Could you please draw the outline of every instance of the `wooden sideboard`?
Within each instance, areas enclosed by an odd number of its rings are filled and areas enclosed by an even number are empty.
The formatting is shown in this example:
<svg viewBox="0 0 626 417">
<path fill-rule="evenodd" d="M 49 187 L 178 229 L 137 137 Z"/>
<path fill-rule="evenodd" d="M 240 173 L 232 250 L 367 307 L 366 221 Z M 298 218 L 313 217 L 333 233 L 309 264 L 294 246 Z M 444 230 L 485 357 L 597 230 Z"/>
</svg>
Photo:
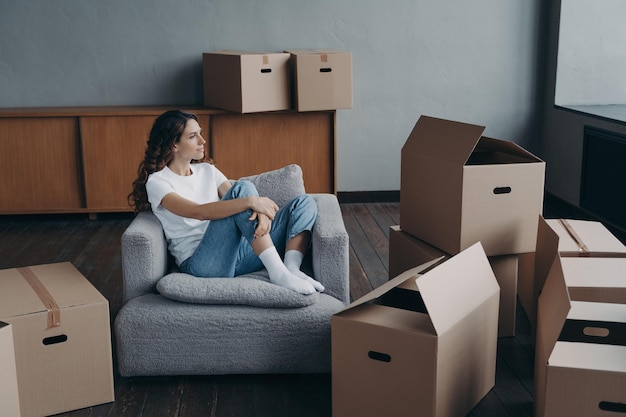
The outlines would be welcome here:
<svg viewBox="0 0 626 417">
<path fill-rule="evenodd" d="M 294 162 L 302 167 L 307 193 L 336 193 L 335 144 L 336 111 L 308 112 L 287 111 L 241 114 L 203 107 L 84 107 L 0 109 L 0 143 L 2 147 L 3 162 L 0 166 L 0 214 L 45 213 L 82 213 L 123 212 L 132 211 L 127 202 L 132 182 L 136 177 L 138 164 L 143 158 L 149 131 L 156 117 L 170 108 L 180 108 L 198 115 L 207 142 L 208 152 L 218 168 L 230 178 L 237 178 L 279 168 Z"/>
</svg>

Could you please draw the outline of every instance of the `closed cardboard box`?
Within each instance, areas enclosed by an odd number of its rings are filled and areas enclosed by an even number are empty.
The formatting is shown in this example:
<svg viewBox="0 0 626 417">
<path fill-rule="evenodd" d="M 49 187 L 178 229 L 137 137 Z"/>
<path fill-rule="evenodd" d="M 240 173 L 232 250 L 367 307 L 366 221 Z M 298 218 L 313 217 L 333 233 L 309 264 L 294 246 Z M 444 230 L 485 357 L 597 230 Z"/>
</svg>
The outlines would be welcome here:
<svg viewBox="0 0 626 417">
<path fill-rule="evenodd" d="M 499 288 L 482 247 L 479 243 L 438 265 L 439 260 L 411 269 L 382 285 L 332 317 L 332 400 L 334 417 L 402 416 L 465 417 L 495 384 L 495 377 Z"/>
<path fill-rule="evenodd" d="M 220 51 L 203 54 L 203 67 L 204 101 L 205 106 L 228 110 L 240 113 L 247 113 L 284 110 L 290 109 L 290 72 L 289 63 L 290 53 L 264 53 L 233 51 Z"/>
<path fill-rule="evenodd" d="M 294 103 L 293 107 L 299 111 L 315 111 L 341 109 L 349 109 L 353 107 L 352 86 L 352 54 L 347 52 L 328 50 L 290 50 L 291 58 L 291 63 L 293 82 L 292 94 Z"/>
<path fill-rule="evenodd" d="M 626 257 L 626 246 L 604 226 L 601 222 L 593 221 L 570 219 L 546 219 L 546 223 L 556 232 L 559 237 L 559 252 L 562 257 Z"/>
<path fill-rule="evenodd" d="M 500 287 L 500 301 L 498 327 L 498 337 L 509 337 L 515 335 L 517 299 L 517 287 L 518 273 L 524 264 L 518 262 L 519 255 L 501 255 L 487 257 Z M 398 225 L 390 226 L 389 243 L 389 268 L 390 278 L 398 275 L 407 270 L 441 257 L 448 259 L 450 255 L 433 247 L 403 231 Z"/>
<path fill-rule="evenodd" d="M 557 255 L 554 259 L 539 299 L 537 317 L 537 337 L 535 353 L 535 416 L 540 417 L 604 416 L 622 415 L 625 411 L 626 393 L 626 305 L 622 304 L 588 302 L 570 300 L 562 269 L 561 258 Z"/>
<path fill-rule="evenodd" d="M 70 262 L 0 270 L 0 320 L 11 324 L 13 329 L 17 377 L 22 417 L 30 417 L 50 415 L 114 401 L 113 376 L 108 302 Z"/>
<path fill-rule="evenodd" d="M 481 136 L 485 127 L 425 116 L 421 115 L 401 151 L 401 178 L 400 225 L 405 231 L 430 244 L 451 254 L 455 254 L 477 242 L 481 242 L 488 256 L 534 252 L 536 243 L 537 219 L 543 209 L 545 163 L 515 143 Z"/>
<path fill-rule="evenodd" d="M 9 323 L 0 322 L 0 417 L 21 417 L 20 409 L 19 396 L 17 382 L 17 378 L 12 327 Z"/>
<path fill-rule="evenodd" d="M 562 257 L 561 261 L 565 282 L 571 299 L 578 301 L 587 301 L 626 304 L 626 258 Z"/>
</svg>

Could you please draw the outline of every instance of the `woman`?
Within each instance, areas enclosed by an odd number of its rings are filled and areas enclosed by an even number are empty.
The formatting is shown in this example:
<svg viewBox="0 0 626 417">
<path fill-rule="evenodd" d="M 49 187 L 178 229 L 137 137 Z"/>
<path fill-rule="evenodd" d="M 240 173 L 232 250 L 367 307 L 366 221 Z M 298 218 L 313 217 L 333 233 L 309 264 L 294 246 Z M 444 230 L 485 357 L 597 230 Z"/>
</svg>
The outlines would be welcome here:
<svg viewBox="0 0 626 417">
<path fill-rule="evenodd" d="M 311 231 L 317 215 L 316 203 L 309 195 L 301 195 L 280 209 L 272 199 L 260 196 L 250 181 L 237 181 L 233 184 L 209 161 L 205 160 L 204 140 L 196 115 L 173 109 L 164 113 L 156 119 L 150 133 L 144 158 L 138 169 L 138 177 L 133 183 L 133 190 L 129 196 L 129 202 L 136 212 L 152 209 L 163 226 L 169 249 L 181 271 L 199 277 L 233 277 L 266 268 L 271 282 L 303 294 L 324 290 L 322 284 L 300 271 L 304 254 L 309 246 Z M 284 252 L 284 262 L 279 255 Z"/>
</svg>

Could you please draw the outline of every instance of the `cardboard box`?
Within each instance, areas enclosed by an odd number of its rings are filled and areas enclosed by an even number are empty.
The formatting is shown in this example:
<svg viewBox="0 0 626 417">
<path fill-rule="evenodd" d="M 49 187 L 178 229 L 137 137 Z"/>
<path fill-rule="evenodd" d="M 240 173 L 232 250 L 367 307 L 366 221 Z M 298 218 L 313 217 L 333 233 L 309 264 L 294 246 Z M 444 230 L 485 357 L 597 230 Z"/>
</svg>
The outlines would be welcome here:
<svg viewBox="0 0 626 417">
<path fill-rule="evenodd" d="M 21 417 L 20 408 L 14 348 L 13 334 L 11 325 L 0 321 L 0 417 Z"/>
<path fill-rule="evenodd" d="M 399 225 L 392 225 L 389 231 L 389 260 L 388 264 L 389 274 L 389 280 L 408 270 L 423 264 L 442 257 L 448 259 L 451 255 L 403 231 Z"/>
<path fill-rule="evenodd" d="M 290 53 L 264 53 L 233 51 L 218 51 L 220 52 L 203 53 L 203 67 L 204 101 L 205 106 L 223 109 L 241 113 L 286 110 L 290 109 L 290 70 L 289 65 Z"/>
<path fill-rule="evenodd" d="M 17 376 L 22 416 L 27 417 L 49 415 L 114 401 L 114 394 L 109 311 L 108 302 L 86 278 L 69 262 L 0 270 L 0 320 L 12 324 L 15 348 Z"/>
<path fill-rule="evenodd" d="M 285 52 L 291 53 L 291 62 L 293 82 L 292 92 L 293 100 L 293 107 L 299 111 L 313 111 L 343 109 L 351 109 L 353 105 L 352 88 L 352 53 L 329 50 L 290 50 Z"/>
<path fill-rule="evenodd" d="M 402 149 L 401 167 L 400 227 L 405 231 L 430 244 L 451 254 L 455 254 L 477 242 L 481 242 L 488 256 L 534 252 L 536 243 L 537 219 L 543 209 L 545 163 L 515 143 L 481 136 L 485 127 L 429 117 L 421 115 Z"/>
<path fill-rule="evenodd" d="M 535 416 L 540 417 L 607 416 L 623 414 L 626 401 L 626 332 L 626 305 L 577 301 L 570 301 L 562 269 L 561 258 L 557 255 L 554 259 L 539 299 L 537 325 L 537 339 L 535 353 Z"/>
<path fill-rule="evenodd" d="M 565 282 L 569 292 L 570 298 L 577 301 L 587 301 L 626 304 L 626 258 L 601 258 L 562 257 L 561 261 Z"/>
<path fill-rule="evenodd" d="M 500 301 L 498 327 L 498 333 L 499 337 L 515 336 L 517 297 L 517 283 L 519 266 L 518 261 L 519 255 L 502 255 L 487 257 L 500 288 Z M 390 226 L 389 243 L 389 269 L 390 279 L 407 270 L 441 257 L 448 259 L 450 255 L 422 241 L 403 231 L 398 225 Z"/>
<path fill-rule="evenodd" d="M 332 338 L 332 391 L 333 417 L 356 416 L 418 416 L 456 417 L 466 416 L 494 385 L 495 381 L 499 288 L 481 245 L 477 243 L 459 254 L 438 265 L 439 260 L 411 269 L 386 283 L 334 315 L 331 320 Z"/>
<path fill-rule="evenodd" d="M 559 252 L 562 257 L 576 257 L 580 256 L 591 257 L 626 257 L 626 246 L 605 227 L 601 222 L 570 219 L 546 219 L 547 224 L 556 232 L 559 237 Z"/>
</svg>

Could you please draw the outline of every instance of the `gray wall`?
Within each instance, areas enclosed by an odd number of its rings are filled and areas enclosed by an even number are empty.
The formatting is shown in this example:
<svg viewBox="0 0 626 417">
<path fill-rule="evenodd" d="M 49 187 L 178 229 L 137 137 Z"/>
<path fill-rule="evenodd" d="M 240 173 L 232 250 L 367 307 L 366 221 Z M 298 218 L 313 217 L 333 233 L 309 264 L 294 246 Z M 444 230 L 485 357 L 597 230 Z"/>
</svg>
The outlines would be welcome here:
<svg viewBox="0 0 626 417">
<path fill-rule="evenodd" d="M 551 7 L 549 11 L 549 17 L 547 39 L 548 46 L 547 57 L 547 71 L 544 102 L 544 113 L 542 124 L 541 146 L 538 153 L 546 162 L 546 190 L 560 198 L 578 207 L 580 198 L 580 182 L 582 170 L 583 135 L 585 125 L 604 129 L 618 133 L 626 134 L 626 124 L 567 110 L 554 105 L 557 65 L 557 51 L 559 34 L 560 0 L 551 0 Z"/>
<path fill-rule="evenodd" d="M 420 113 L 487 126 L 485 135 L 514 141 L 532 150 L 538 145 L 538 73 L 538 40 L 541 0 L 392 0 L 388 1 L 306 0 L 231 1 L 227 0 L 0 0 L 0 107 L 180 104 L 202 104 L 201 52 L 230 49 L 270 52 L 286 49 L 329 48 L 353 52 L 354 109 L 338 111 L 337 177 L 339 191 L 399 190 L 400 186 L 400 150 Z"/>
</svg>

